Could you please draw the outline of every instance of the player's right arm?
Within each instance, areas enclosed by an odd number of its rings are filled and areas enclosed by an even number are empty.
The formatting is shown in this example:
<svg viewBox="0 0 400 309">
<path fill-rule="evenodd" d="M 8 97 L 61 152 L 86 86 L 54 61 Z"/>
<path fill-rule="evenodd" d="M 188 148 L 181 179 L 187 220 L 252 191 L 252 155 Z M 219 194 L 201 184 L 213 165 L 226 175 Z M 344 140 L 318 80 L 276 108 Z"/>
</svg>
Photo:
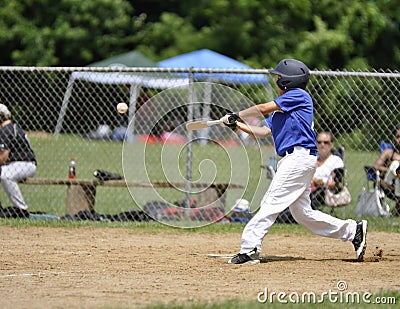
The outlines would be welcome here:
<svg viewBox="0 0 400 309">
<path fill-rule="evenodd" d="M 271 135 L 272 131 L 266 126 L 265 125 L 260 127 L 259 126 L 249 125 L 245 123 L 241 122 L 238 121 L 237 124 L 236 128 L 241 130 L 247 133 L 255 138 L 263 138 L 267 136 Z"/>
</svg>

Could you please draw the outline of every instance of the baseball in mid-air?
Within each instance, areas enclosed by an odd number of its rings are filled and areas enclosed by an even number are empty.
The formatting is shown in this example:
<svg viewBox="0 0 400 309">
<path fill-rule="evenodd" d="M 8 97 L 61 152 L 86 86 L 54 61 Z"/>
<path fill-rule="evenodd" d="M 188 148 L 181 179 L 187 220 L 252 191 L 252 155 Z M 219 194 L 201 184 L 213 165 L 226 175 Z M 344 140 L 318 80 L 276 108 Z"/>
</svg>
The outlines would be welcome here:
<svg viewBox="0 0 400 309">
<path fill-rule="evenodd" d="M 128 110 L 128 105 L 126 103 L 122 102 L 117 104 L 117 109 L 118 113 L 123 114 L 125 114 Z"/>
</svg>

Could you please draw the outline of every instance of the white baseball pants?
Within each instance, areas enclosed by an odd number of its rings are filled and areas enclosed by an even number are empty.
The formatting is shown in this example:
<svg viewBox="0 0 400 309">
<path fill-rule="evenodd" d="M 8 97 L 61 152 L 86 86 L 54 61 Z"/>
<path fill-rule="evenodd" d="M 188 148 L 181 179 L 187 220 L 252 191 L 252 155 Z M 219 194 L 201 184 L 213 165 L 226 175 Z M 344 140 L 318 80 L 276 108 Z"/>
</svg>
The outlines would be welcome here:
<svg viewBox="0 0 400 309">
<path fill-rule="evenodd" d="M 289 207 L 294 219 L 299 223 L 317 235 L 349 241 L 353 240 L 356 232 L 356 221 L 352 220 L 342 220 L 317 210 L 311 209 L 310 190 L 310 183 L 316 169 L 316 156 L 309 155 L 309 150 L 297 146 L 292 154 L 288 154 L 279 161 L 277 171 L 270 185 L 261 202 L 260 208 L 256 215 L 250 220 L 244 229 L 242 235 L 242 242 L 240 253 L 247 253 L 256 247 L 260 252 L 263 239 L 276 219 L 280 212 Z"/>
<path fill-rule="evenodd" d="M 17 161 L 1 166 L 1 182 L 2 186 L 6 193 L 13 207 L 17 207 L 26 211 L 28 207 L 25 202 L 22 194 L 19 187 L 18 182 L 23 179 L 34 176 L 36 173 L 36 165 L 32 162 Z"/>
</svg>

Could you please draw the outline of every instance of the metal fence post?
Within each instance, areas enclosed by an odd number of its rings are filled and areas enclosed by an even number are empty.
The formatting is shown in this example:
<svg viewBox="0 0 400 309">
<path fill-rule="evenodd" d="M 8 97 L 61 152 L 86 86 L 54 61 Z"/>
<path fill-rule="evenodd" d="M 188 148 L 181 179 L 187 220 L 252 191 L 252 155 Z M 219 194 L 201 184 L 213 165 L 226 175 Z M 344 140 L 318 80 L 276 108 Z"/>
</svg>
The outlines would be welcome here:
<svg viewBox="0 0 400 309">
<path fill-rule="evenodd" d="M 187 209 L 186 215 L 186 219 L 190 219 L 190 204 L 192 185 L 191 187 L 192 175 L 192 145 L 193 131 L 187 131 L 187 149 L 186 172 L 186 194 L 185 205 Z M 187 121 L 193 121 L 194 108 L 193 104 L 194 98 L 194 78 L 193 69 L 192 66 L 189 70 L 189 81 L 188 104 L 188 112 Z"/>
</svg>

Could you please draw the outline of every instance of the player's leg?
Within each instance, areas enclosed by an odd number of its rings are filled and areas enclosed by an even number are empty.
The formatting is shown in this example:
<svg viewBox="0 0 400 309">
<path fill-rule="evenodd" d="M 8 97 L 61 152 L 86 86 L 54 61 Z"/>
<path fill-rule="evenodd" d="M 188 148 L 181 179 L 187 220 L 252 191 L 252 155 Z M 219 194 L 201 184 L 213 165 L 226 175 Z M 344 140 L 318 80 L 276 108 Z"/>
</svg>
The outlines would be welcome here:
<svg viewBox="0 0 400 309">
<path fill-rule="evenodd" d="M 352 241 L 357 253 L 357 259 L 362 261 L 366 246 L 366 232 L 367 224 L 366 220 L 358 222 L 350 219 L 346 220 L 342 220 L 317 210 L 313 210 L 311 207 L 311 203 L 309 195 L 309 189 L 302 194 L 294 204 L 289 207 L 293 216 L 298 223 L 304 226 L 312 232 L 318 235 L 331 238 L 340 239 L 344 241 Z"/>
<path fill-rule="evenodd" d="M 322 236 L 339 239 L 346 241 L 354 239 L 356 223 L 354 220 L 342 220 L 317 210 L 312 210 L 309 194 L 310 190 L 308 188 L 289 209 L 297 222 L 316 234 Z"/>
<path fill-rule="evenodd" d="M 294 155 L 283 158 L 280 162 L 275 176 L 262 200 L 260 209 L 254 217 L 247 224 L 242 234 L 242 244 L 238 257 L 246 259 L 243 255 L 254 252 L 260 252 L 263 239 L 276 219 L 278 214 L 295 202 L 302 194 L 306 187 L 306 181 L 309 183 L 315 171 L 315 158 L 307 155 L 302 155 L 298 156 Z M 234 260 L 230 262 L 236 262 Z"/>
<path fill-rule="evenodd" d="M 2 186 L 8 197 L 12 205 L 13 206 L 23 210 L 27 210 L 28 206 L 26 204 L 18 184 L 19 180 L 35 175 L 36 171 L 36 167 L 33 163 L 19 162 L 14 162 L 7 165 L 2 166 L 1 177 L 1 182 Z"/>
</svg>

